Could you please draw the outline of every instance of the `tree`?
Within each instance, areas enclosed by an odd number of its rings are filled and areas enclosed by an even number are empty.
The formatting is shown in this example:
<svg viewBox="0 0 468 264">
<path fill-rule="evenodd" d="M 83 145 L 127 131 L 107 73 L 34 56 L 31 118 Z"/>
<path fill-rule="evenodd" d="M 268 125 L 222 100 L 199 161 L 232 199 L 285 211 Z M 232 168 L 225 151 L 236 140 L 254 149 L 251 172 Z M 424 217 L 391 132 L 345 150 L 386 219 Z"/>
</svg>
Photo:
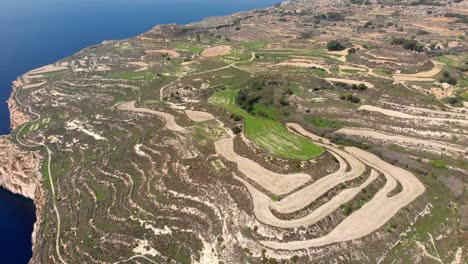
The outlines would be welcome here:
<svg viewBox="0 0 468 264">
<path fill-rule="evenodd" d="M 330 51 L 341 51 L 345 49 L 346 47 L 342 44 L 339 42 L 335 40 L 328 42 L 327 45 L 327 49 Z"/>
<path fill-rule="evenodd" d="M 242 130 L 243 129 L 239 126 L 236 126 L 230 129 L 232 130 L 234 134 L 239 134 Z"/>
<path fill-rule="evenodd" d="M 442 75 L 444 76 L 438 81 L 441 83 L 447 83 L 453 85 L 457 85 L 457 80 L 451 76 L 449 72 L 448 71 L 444 71 Z"/>
<path fill-rule="evenodd" d="M 393 45 L 400 45 L 405 49 L 406 49 L 419 52 L 423 51 L 424 46 L 414 39 L 398 38 L 392 38 L 391 43 Z"/>
<path fill-rule="evenodd" d="M 363 91 L 367 89 L 368 88 L 364 83 L 360 83 L 357 88 L 358 90 Z"/>
<path fill-rule="evenodd" d="M 447 97 L 446 96 L 445 101 L 451 105 L 456 105 L 454 104 L 458 103 L 458 99 L 454 97 Z"/>
<path fill-rule="evenodd" d="M 349 100 L 353 103 L 359 103 L 361 101 L 360 98 L 356 97 L 357 96 L 352 96 L 351 100 Z"/>
</svg>

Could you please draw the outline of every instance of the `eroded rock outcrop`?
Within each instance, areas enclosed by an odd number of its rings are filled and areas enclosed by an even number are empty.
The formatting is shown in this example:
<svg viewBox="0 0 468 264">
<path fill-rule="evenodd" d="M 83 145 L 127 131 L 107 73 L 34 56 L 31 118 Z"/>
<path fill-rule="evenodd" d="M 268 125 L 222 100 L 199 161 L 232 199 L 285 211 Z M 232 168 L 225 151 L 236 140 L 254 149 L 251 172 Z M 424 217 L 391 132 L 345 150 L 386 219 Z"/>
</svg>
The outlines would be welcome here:
<svg viewBox="0 0 468 264">
<path fill-rule="evenodd" d="M 27 114 L 24 111 L 22 106 L 18 105 L 18 104 L 14 99 L 14 94 L 16 90 L 17 89 L 22 85 L 21 81 L 19 79 L 13 82 L 12 90 L 13 89 L 10 97 L 7 101 L 10 113 L 10 126 L 13 130 L 17 128 L 23 124 L 31 120 L 31 117 Z"/>
<path fill-rule="evenodd" d="M 21 149 L 11 141 L 11 139 L 7 136 L 2 136 L 0 140 L 0 186 L 1 186 L 13 192 L 34 200 L 36 189 L 42 177 L 40 171 L 41 157 L 38 151 L 26 151 Z"/>
</svg>

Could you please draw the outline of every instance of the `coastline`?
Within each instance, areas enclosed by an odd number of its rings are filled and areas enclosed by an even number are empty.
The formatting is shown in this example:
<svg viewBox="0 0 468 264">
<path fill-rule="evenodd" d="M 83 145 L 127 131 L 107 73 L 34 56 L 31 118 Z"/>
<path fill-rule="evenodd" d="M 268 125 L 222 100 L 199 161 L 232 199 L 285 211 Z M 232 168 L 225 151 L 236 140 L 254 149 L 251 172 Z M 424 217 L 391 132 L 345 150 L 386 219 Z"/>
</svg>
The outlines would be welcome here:
<svg viewBox="0 0 468 264">
<path fill-rule="evenodd" d="M 0 145 L 3 151 L 0 154 L 0 186 L 12 193 L 20 195 L 31 200 L 35 207 L 35 212 L 36 220 L 33 226 L 33 231 L 31 235 L 32 249 L 32 257 L 28 263 L 34 263 L 35 249 L 37 245 L 37 237 L 43 221 L 42 217 L 43 209 L 45 205 L 46 198 L 46 194 L 43 183 L 43 177 L 41 170 L 44 159 L 39 150 L 29 150 L 21 148 L 13 138 L 13 130 L 32 120 L 30 114 L 16 100 L 15 94 L 23 85 L 21 79 L 26 73 L 16 79 L 12 84 L 12 88 L 9 99 L 7 101 L 10 114 L 10 134 L 0 135 Z"/>
<path fill-rule="evenodd" d="M 107 43 L 140 37 L 158 27 L 174 25 L 184 27 L 205 27 L 208 25 L 215 26 L 224 24 L 226 18 L 233 19 L 237 16 L 257 9 L 250 9 L 220 16 L 209 16 L 197 21 L 186 24 L 170 23 L 172 24 L 159 24 L 148 30 L 139 34 L 127 38 L 112 40 L 104 40 L 100 43 L 87 46 L 74 52 L 70 55 L 50 64 L 31 69 L 17 77 L 12 83 L 10 95 L 7 101 L 10 119 L 10 133 L 5 135 L 0 135 L 0 146 L 2 146 L 2 141 L 12 146 L 10 149 L 0 153 L 0 162 L 3 158 L 14 161 L 17 157 L 24 155 L 34 155 L 34 157 L 26 160 L 21 159 L 14 162 L 15 166 L 21 168 L 28 165 L 28 161 L 33 162 L 37 165 L 27 173 L 17 173 L 13 171 L 2 173 L 2 165 L 0 165 L 0 186 L 13 193 L 32 200 L 35 206 L 36 221 L 33 226 L 33 231 L 31 235 L 32 247 L 32 256 L 28 263 L 40 263 L 40 256 L 37 255 L 39 245 L 38 237 L 44 222 L 43 215 L 46 204 L 46 201 L 50 199 L 50 193 L 45 189 L 42 168 L 46 160 L 39 150 L 32 151 L 22 147 L 17 140 L 13 138 L 17 133 L 16 129 L 29 122 L 34 121 L 33 113 L 30 108 L 23 105 L 18 100 L 16 95 L 20 88 L 35 88 L 33 87 L 26 87 L 30 84 L 28 74 L 49 65 L 54 65 L 67 58 L 93 48 Z M 272 8 L 270 6 L 258 9 Z"/>
</svg>

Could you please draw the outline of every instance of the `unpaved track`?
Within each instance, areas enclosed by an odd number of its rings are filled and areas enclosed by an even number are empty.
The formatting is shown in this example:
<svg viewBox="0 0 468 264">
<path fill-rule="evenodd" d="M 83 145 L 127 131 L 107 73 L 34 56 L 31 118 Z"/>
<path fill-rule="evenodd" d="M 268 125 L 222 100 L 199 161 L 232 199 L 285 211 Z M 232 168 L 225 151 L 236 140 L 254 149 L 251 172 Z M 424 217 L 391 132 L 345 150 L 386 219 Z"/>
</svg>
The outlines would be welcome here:
<svg viewBox="0 0 468 264">
<path fill-rule="evenodd" d="M 331 73 L 330 72 L 329 68 L 321 64 L 319 64 L 311 60 L 301 59 L 299 59 L 295 58 L 297 59 L 287 60 L 289 61 L 284 61 L 274 65 L 272 66 L 290 66 L 295 67 L 312 68 L 316 68 L 324 70 L 329 73 Z"/>
<path fill-rule="evenodd" d="M 59 211 L 56 205 L 56 197 L 55 186 L 51 169 L 52 156 L 52 152 L 48 146 L 43 143 L 33 144 L 29 144 L 25 143 L 21 140 L 19 136 L 25 127 L 26 127 L 31 123 L 35 122 L 41 119 L 41 114 L 37 113 L 32 110 L 31 106 L 24 104 L 20 101 L 18 99 L 17 95 L 21 88 L 19 88 L 14 95 L 14 97 L 17 103 L 27 108 L 29 113 L 37 117 L 24 125 L 21 128 L 16 135 L 16 139 L 18 143 L 24 147 L 31 148 L 42 147 L 46 149 L 47 155 L 47 169 L 48 179 L 50 183 L 51 197 L 53 208 L 56 218 L 57 223 L 57 227 L 55 241 L 55 250 L 60 263 L 67 263 L 63 259 L 60 250 L 60 245 L 61 223 L 61 219 Z"/>
<path fill-rule="evenodd" d="M 281 213 L 287 214 L 295 212 L 304 208 L 313 202 L 328 191 L 339 184 L 343 183 L 343 182 L 355 179 L 362 175 L 365 171 L 365 165 L 361 162 L 347 153 L 336 148 L 332 147 L 322 146 L 329 149 L 332 148 L 334 152 L 330 152 L 340 161 L 340 169 L 334 173 L 321 178 L 312 184 L 301 189 L 286 197 L 280 201 L 272 204 L 272 208 Z M 345 159 L 350 165 L 351 169 L 347 172 L 345 172 L 347 167 L 344 161 Z M 335 151 L 338 155 L 334 154 Z"/>
<path fill-rule="evenodd" d="M 29 75 L 34 74 L 34 75 L 38 74 L 42 74 L 64 70 L 70 69 L 66 66 L 63 66 L 58 64 L 54 65 L 55 64 L 50 64 L 30 71 L 25 75 Z"/>
<path fill-rule="evenodd" d="M 447 122 L 458 123 L 464 125 L 468 125 L 468 120 L 461 119 L 445 118 L 441 118 L 422 116 L 417 116 L 408 114 L 393 110 L 386 109 L 379 107 L 368 105 L 362 105 L 362 106 L 358 108 L 358 110 L 363 111 L 376 112 L 387 116 L 405 119 L 422 120 L 434 121 L 439 122 Z"/>
<path fill-rule="evenodd" d="M 21 87 L 22 89 L 26 89 L 39 87 L 47 83 L 47 81 L 41 81 L 43 82 L 33 83 L 27 84 Z"/>
<path fill-rule="evenodd" d="M 434 77 L 442 71 L 444 67 L 444 65 L 433 61 L 434 65 L 435 64 L 434 68 L 428 71 L 416 73 L 414 74 L 394 74 L 393 76 L 394 80 L 398 82 L 405 81 L 434 81 L 434 79 L 430 77 Z"/>
<path fill-rule="evenodd" d="M 365 84 L 368 88 L 375 88 L 375 86 L 374 85 L 370 83 L 365 81 L 353 80 L 349 79 L 335 78 L 325 78 L 326 81 L 333 82 L 339 82 L 348 84 L 353 85 Z"/>
<path fill-rule="evenodd" d="M 144 113 L 148 113 L 163 118 L 165 121 L 165 127 L 169 130 L 176 132 L 182 132 L 186 131 L 186 129 L 180 126 L 175 122 L 175 118 L 173 115 L 163 112 L 153 110 L 145 108 L 139 108 L 135 107 L 135 101 L 131 101 L 129 102 L 123 103 L 117 106 L 117 110 L 136 112 Z"/>
<path fill-rule="evenodd" d="M 215 117 L 211 114 L 207 112 L 197 111 L 189 110 L 185 110 L 186 115 L 193 121 L 196 122 L 203 122 L 215 119 Z"/>
<path fill-rule="evenodd" d="M 251 160 L 238 155 L 234 150 L 233 145 L 234 143 L 233 138 L 226 138 L 214 142 L 215 146 L 216 152 L 228 160 L 237 164 L 239 171 L 245 175 L 248 178 L 272 193 L 279 195 L 288 193 L 301 186 L 312 179 L 308 174 L 290 174 L 288 175 L 275 173 L 266 169 L 257 163 Z"/>
<path fill-rule="evenodd" d="M 350 201 L 360 192 L 370 184 L 378 177 L 378 173 L 373 170 L 370 176 L 364 183 L 357 187 L 344 190 L 330 200 L 319 207 L 309 214 L 301 218 L 290 220 L 282 220 L 273 215 L 270 208 L 273 203 L 271 198 L 256 189 L 246 181 L 236 176 L 234 177 L 245 185 L 251 194 L 254 205 L 254 212 L 259 221 L 269 225 L 281 228 L 296 228 L 310 226 L 325 218 L 339 208 L 341 205 Z"/>
<path fill-rule="evenodd" d="M 161 50 L 145 50 L 144 52 L 147 54 L 166 54 L 174 58 L 176 58 L 180 57 L 180 55 L 177 51 L 173 50 L 159 49 Z"/>
<path fill-rule="evenodd" d="M 291 129 L 296 132 L 314 141 L 323 143 L 328 145 L 332 145 L 331 141 L 329 139 L 321 137 L 311 133 L 303 128 L 301 125 L 294 123 L 287 123 L 286 126 L 289 129 Z"/>
<path fill-rule="evenodd" d="M 344 149 L 349 153 L 359 158 L 370 166 L 382 172 L 385 176 L 387 181 L 384 187 L 374 196 L 372 200 L 365 204 L 359 209 L 346 218 L 327 235 L 314 239 L 309 240 L 285 242 L 263 241 L 261 243 L 270 248 L 281 250 L 296 250 L 314 247 L 318 247 L 340 242 L 361 238 L 370 234 L 380 228 L 394 216 L 399 210 L 412 202 L 425 191 L 424 185 L 411 173 L 381 160 L 376 156 L 365 151 L 352 147 L 348 147 Z M 402 188 L 401 192 L 391 197 L 387 196 L 397 185 L 397 181 L 401 184 Z"/>
<path fill-rule="evenodd" d="M 353 70 L 361 72 L 367 72 L 367 69 L 365 68 L 353 66 L 345 65 L 340 65 L 338 66 L 340 70 Z"/>
<path fill-rule="evenodd" d="M 415 148 L 419 150 L 424 150 L 439 153 L 449 154 L 453 153 L 465 155 L 463 154 L 468 151 L 462 147 L 445 142 L 441 143 L 424 139 L 420 139 L 401 135 L 394 135 L 377 131 L 376 130 L 359 128 L 343 128 L 334 132 L 334 133 L 347 135 L 360 137 L 378 141 L 383 142 L 400 145 L 411 148 Z"/>
<path fill-rule="evenodd" d="M 385 104 L 394 106 L 400 108 L 418 113 L 424 113 L 429 115 L 450 116 L 462 119 L 468 119 L 468 114 L 464 113 L 446 111 L 436 110 L 429 109 L 425 108 L 410 106 L 402 105 L 382 100 L 380 102 L 384 103 Z"/>
</svg>

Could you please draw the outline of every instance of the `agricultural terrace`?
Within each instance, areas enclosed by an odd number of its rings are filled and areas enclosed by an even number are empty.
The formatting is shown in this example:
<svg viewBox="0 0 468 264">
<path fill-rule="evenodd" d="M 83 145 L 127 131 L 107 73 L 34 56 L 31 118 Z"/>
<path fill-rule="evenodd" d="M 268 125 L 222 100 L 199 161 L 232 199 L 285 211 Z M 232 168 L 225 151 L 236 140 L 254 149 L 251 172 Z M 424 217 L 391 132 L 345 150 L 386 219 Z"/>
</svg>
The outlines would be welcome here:
<svg viewBox="0 0 468 264">
<path fill-rule="evenodd" d="M 295 134 L 289 131 L 278 122 L 273 120 L 254 117 L 239 107 L 235 103 L 235 98 L 238 90 L 226 90 L 215 93 L 209 100 L 209 102 L 217 106 L 223 107 L 231 113 L 243 117 L 245 125 L 245 133 L 247 138 L 262 148 L 280 157 L 301 160 L 309 160 L 323 153 L 323 149 L 305 138 Z"/>
</svg>

